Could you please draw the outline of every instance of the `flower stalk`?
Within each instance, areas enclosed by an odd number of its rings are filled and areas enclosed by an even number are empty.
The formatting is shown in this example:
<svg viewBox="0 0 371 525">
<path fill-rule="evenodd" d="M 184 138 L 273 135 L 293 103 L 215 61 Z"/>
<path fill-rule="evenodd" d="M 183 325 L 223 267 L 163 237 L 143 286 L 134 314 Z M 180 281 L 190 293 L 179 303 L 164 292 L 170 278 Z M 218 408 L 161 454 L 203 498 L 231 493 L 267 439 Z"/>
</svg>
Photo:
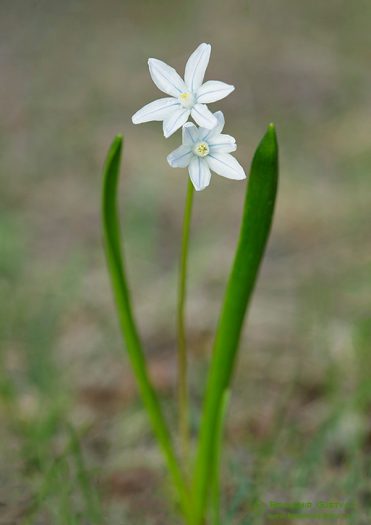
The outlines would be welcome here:
<svg viewBox="0 0 371 525">
<path fill-rule="evenodd" d="M 194 189 L 190 178 L 187 185 L 187 190 L 184 213 L 181 250 L 179 273 L 177 315 L 177 331 L 178 353 L 178 397 L 179 419 L 179 433 L 181 444 L 183 462 L 185 469 L 189 453 L 190 436 L 189 423 L 189 405 L 188 382 L 188 363 L 186 333 L 185 308 L 188 259 L 189 243 Z"/>
</svg>

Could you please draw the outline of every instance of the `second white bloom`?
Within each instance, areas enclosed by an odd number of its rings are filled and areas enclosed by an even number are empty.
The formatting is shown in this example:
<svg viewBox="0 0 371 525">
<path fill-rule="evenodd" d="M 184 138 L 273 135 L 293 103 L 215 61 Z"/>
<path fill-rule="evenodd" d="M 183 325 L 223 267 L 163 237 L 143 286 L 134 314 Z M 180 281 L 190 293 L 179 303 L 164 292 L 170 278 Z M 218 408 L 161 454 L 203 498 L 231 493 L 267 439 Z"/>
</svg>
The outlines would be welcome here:
<svg viewBox="0 0 371 525">
<path fill-rule="evenodd" d="M 214 114 L 217 124 L 213 129 L 199 128 L 192 123 L 188 123 L 183 126 L 182 141 L 182 145 L 168 155 L 167 160 L 171 167 L 188 168 L 189 175 L 196 191 L 200 191 L 204 189 L 209 185 L 211 177 L 211 170 L 219 175 L 230 179 L 241 180 L 247 178 L 243 168 L 239 163 L 230 153 L 236 150 L 237 146 L 235 140 L 232 136 L 221 133 L 224 126 L 224 117 L 222 112 L 219 111 Z"/>
</svg>

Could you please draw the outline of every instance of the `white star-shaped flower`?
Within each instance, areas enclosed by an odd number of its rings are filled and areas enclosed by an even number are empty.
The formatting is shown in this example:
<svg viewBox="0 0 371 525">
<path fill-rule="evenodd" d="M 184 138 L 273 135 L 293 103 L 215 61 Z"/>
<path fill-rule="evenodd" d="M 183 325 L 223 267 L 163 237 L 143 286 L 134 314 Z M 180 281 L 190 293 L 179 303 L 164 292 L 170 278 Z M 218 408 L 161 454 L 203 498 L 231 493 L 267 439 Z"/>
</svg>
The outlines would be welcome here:
<svg viewBox="0 0 371 525">
<path fill-rule="evenodd" d="M 154 82 L 159 89 L 171 97 L 162 98 L 148 104 L 134 114 L 131 121 L 135 124 L 151 121 L 163 121 L 163 129 L 165 137 L 169 137 L 187 122 L 190 115 L 199 126 L 210 129 L 217 125 L 215 118 L 206 105 L 224 98 L 234 90 L 234 86 L 218 81 L 208 81 L 203 83 L 205 72 L 210 58 L 211 46 L 205 43 L 201 43 L 189 58 L 185 68 L 184 81 L 174 69 L 160 60 L 152 58 L 148 60 L 150 74 Z"/>
<path fill-rule="evenodd" d="M 187 123 L 183 126 L 182 141 L 182 145 L 168 155 L 167 160 L 171 167 L 188 168 L 189 175 L 196 191 L 200 191 L 204 189 L 209 185 L 211 176 L 211 170 L 219 175 L 230 179 L 241 180 L 246 178 L 244 169 L 230 153 L 237 149 L 235 140 L 232 136 L 221 133 L 224 126 L 224 117 L 222 111 L 217 111 L 214 116 L 217 123 L 215 127 L 211 129 L 207 129 L 203 127 L 199 128 L 192 123 Z"/>
</svg>

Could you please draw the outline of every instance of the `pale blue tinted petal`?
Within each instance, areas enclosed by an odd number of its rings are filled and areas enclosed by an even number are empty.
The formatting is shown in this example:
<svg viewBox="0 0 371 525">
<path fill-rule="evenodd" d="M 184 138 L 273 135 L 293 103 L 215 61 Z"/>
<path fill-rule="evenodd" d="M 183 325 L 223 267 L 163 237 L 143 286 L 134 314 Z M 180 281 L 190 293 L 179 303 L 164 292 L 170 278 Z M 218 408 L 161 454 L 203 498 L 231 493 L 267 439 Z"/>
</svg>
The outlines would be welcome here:
<svg viewBox="0 0 371 525">
<path fill-rule="evenodd" d="M 199 128 L 196 127 L 195 124 L 191 123 L 192 122 L 188 122 L 183 126 L 182 133 L 182 140 L 183 144 L 188 145 L 192 145 L 198 142 L 199 140 Z"/>
<path fill-rule="evenodd" d="M 214 135 L 217 135 L 221 133 L 224 127 L 225 122 L 223 113 L 220 111 L 218 111 L 214 113 L 214 117 L 216 118 L 216 122 L 217 124 L 212 129 L 208 129 L 204 128 L 200 129 L 200 140 L 205 140 L 206 142 L 211 139 Z"/>
<path fill-rule="evenodd" d="M 230 179 L 241 180 L 246 178 L 244 170 L 238 162 L 232 155 L 225 153 L 216 153 L 214 154 L 209 154 L 206 158 L 209 165 L 210 169 L 219 175 Z"/>
<path fill-rule="evenodd" d="M 213 133 L 218 134 L 222 132 L 225 124 L 225 120 L 224 115 L 222 112 L 223 111 L 218 111 L 214 113 L 214 115 L 217 120 L 217 126 L 214 128 Z"/>
<path fill-rule="evenodd" d="M 151 121 L 161 121 L 168 117 L 174 110 L 180 107 L 178 100 L 172 97 L 168 97 L 156 100 L 146 105 L 135 113 L 132 117 L 132 122 L 135 124 Z"/>
<path fill-rule="evenodd" d="M 163 128 L 164 136 L 167 138 L 180 128 L 187 121 L 190 114 L 190 110 L 180 107 L 179 109 L 175 109 L 170 115 L 169 117 L 164 120 L 163 124 Z"/>
<path fill-rule="evenodd" d="M 186 91 L 186 87 L 184 82 L 174 68 L 173 68 L 162 61 L 154 58 L 149 58 L 148 62 L 150 74 L 154 82 L 159 89 L 164 92 L 175 97 L 179 97 L 179 94 Z"/>
<path fill-rule="evenodd" d="M 189 175 L 196 191 L 200 191 L 204 189 L 209 185 L 211 176 L 210 170 L 208 164 L 205 159 L 195 156 L 191 161 L 189 165 Z"/>
<path fill-rule="evenodd" d="M 201 85 L 203 81 L 206 69 L 209 61 L 211 50 L 211 45 L 202 42 L 192 54 L 188 60 L 186 65 L 185 72 L 185 82 L 188 88 L 191 92 L 195 93 Z"/>
<path fill-rule="evenodd" d="M 170 166 L 175 168 L 179 167 L 180 168 L 184 168 L 188 166 L 193 156 L 192 150 L 190 146 L 182 145 L 173 151 L 167 156 L 167 160 Z"/>
<path fill-rule="evenodd" d="M 227 96 L 235 89 L 233 85 L 230 85 L 220 81 L 207 81 L 198 89 L 197 94 L 197 101 L 200 103 L 211 103 L 222 99 Z"/>
<path fill-rule="evenodd" d="M 216 126 L 218 122 L 216 118 L 207 107 L 206 105 L 200 104 L 196 104 L 191 111 L 191 115 L 198 125 L 204 128 L 210 129 Z"/>
<path fill-rule="evenodd" d="M 216 153 L 231 153 L 237 149 L 235 138 L 229 135 L 225 134 L 219 134 L 211 137 L 211 140 L 208 142 L 210 149 L 211 154 Z"/>
</svg>

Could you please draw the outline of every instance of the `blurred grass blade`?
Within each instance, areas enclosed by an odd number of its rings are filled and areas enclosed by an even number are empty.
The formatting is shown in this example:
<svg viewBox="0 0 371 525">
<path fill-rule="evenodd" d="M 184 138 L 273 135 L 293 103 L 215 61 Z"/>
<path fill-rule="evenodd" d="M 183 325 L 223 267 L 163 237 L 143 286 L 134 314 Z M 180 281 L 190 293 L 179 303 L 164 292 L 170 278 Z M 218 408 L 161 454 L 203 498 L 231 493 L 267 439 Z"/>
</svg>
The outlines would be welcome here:
<svg viewBox="0 0 371 525">
<path fill-rule="evenodd" d="M 245 314 L 252 294 L 270 231 L 276 197 L 278 178 L 278 145 L 274 126 L 271 124 L 259 145 L 254 155 L 246 194 L 240 235 L 234 261 L 228 282 L 217 330 L 208 376 L 193 481 L 194 493 L 194 525 L 200 525 L 203 519 L 209 495 L 210 478 L 216 457 L 215 440 L 215 432 L 221 417 L 224 393 L 230 384 Z"/>
<path fill-rule="evenodd" d="M 67 424 L 67 429 L 70 436 L 70 450 L 75 464 L 77 479 L 79 483 L 85 503 L 86 507 L 85 509 L 86 515 L 90 523 L 94 524 L 101 525 L 103 521 L 103 515 L 98 494 L 92 483 L 89 471 L 86 466 L 78 434 L 72 425 Z"/>
<path fill-rule="evenodd" d="M 167 424 L 165 419 L 156 393 L 151 383 L 147 369 L 144 355 L 132 311 L 123 258 L 121 247 L 117 191 L 122 148 L 122 136 L 117 136 L 113 142 L 108 153 L 104 169 L 102 212 L 104 243 L 107 261 L 121 329 L 129 357 L 139 388 L 141 396 L 148 413 L 152 427 L 165 457 L 169 471 L 178 494 L 183 512 L 186 512 L 187 504 L 184 479 L 175 454 Z"/>
</svg>

